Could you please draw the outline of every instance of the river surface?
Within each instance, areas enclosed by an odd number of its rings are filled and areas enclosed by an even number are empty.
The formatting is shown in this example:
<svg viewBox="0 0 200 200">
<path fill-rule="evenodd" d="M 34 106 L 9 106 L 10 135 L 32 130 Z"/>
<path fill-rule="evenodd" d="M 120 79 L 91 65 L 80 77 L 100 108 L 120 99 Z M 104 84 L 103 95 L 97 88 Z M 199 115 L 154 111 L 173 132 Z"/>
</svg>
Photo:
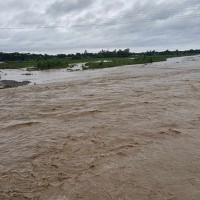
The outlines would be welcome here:
<svg viewBox="0 0 200 200">
<path fill-rule="evenodd" d="M 0 90 L 0 200 L 103 200 L 200 200 L 200 82 L 200 56 L 169 59 L 165 62 L 142 65 L 127 66 L 98 70 L 70 72 L 59 70 L 53 70 L 42 72 L 32 72 L 39 74 L 30 77 L 40 84 Z M 23 80 L 23 70 L 16 70 L 11 77 L 12 71 L 8 71 L 8 77 L 16 80 Z"/>
</svg>

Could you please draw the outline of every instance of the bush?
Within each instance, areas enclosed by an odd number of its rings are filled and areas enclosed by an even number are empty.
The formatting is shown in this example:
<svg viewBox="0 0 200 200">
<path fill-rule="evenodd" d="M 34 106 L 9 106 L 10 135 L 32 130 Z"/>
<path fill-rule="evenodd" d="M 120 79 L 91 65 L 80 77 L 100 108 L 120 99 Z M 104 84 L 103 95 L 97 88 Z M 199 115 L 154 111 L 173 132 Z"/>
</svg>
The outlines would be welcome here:
<svg viewBox="0 0 200 200">
<path fill-rule="evenodd" d="M 40 70 L 52 69 L 57 68 L 64 68 L 69 67 L 69 64 L 63 61 L 59 60 L 45 60 L 41 61 L 38 61 L 36 65 L 36 68 Z"/>
</svg>

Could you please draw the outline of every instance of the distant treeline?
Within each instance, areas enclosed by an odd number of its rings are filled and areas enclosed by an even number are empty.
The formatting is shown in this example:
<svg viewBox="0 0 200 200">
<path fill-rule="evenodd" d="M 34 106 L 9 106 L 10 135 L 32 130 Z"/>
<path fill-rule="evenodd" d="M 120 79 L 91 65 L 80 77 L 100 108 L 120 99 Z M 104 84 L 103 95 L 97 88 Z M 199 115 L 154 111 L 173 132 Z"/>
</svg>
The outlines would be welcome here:
<svg viewBox="0 0 200 200">
<path fill-rule="evenodd" d="M 61 54 L 53 55 L 41 54 L 21 53 L 16 52 L 14 53 L 6 53 L 0 52 L 0 61 L 20 61 L 39 60 L 59 59 L 69 58 L 67 59 L 73 59 L 92 58 L 117 58 L 119 57 L 124 58 L 134 56 L 148 56 L 167 55 L 172 55 L 177 56 L 190 55 L 200 54 L 200 49 L 192 50 L 194 49 L 182 51 L 177 50 L 175 51 L 170 51 L 168 50 L 160 52 L 154 51 L 150 51 L 139 53 L 130 52 L 130 49 L 126 48 L 128 49 L 120 50 L 109 51 L 101 50 L 100 52 L 96 53 L 88 53 L 85 49 L 85 53 L 67 54 Z"/>
</svg>

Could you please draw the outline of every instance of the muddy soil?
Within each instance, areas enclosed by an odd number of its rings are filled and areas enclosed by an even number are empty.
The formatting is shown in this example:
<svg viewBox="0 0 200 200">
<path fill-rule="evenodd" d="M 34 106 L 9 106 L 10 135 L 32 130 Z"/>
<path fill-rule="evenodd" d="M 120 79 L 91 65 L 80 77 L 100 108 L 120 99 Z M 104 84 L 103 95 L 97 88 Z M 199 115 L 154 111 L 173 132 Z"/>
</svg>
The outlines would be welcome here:
<svg viewBox="0 0 200 200">
<path fill-rule="evenodd" d="M 54 83 L 0 90 L 0 200 L 25 200 L 29 199 L 38 200 L 74 200 L 78 199 L 89 200 L 130 200 L 200 200 L 200 194 L 200 56 L 181 59 L 178 63 L 172 63 L 166 62 L 91 71 L 89 77 L 84 71 L 81 78 Z"/>
</svg>

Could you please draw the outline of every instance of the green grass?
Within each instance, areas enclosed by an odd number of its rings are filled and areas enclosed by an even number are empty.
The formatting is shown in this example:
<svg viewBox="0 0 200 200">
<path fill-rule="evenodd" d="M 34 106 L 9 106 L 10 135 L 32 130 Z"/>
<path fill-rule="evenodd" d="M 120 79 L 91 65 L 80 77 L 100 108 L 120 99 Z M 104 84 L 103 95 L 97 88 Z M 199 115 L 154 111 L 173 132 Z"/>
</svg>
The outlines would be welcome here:
<svg viewBox="0 0 200 200">
<path fill-rule="evenodd" d="M 34 61 L 25 61 L 22 63 L 16 62 L 18 61 L 10 61 L 6 63 L 0 65 L 0 69 L 16 69 L 23 68 L 34 67 L 36 63 L 36 61 L 32 60 Z"/>
<path fill-rule="evenodd" d="M 191 54 L 189 55 L 166 55 L 160 56 L 162 55 L 154 56 L 138 56 L 133 58 L 135 59 L 127 58 L 122 58 L 104 59 L 106 60 L 110 60 L 113 62 L 100 62 L 98 63 L 94 62 L 90 62 L 86 63 L 86 66 L 82 69 L 87 70 L 94 69 L 109 68 L 114 67 L 127 65 L 144 64 L 156 62 L 160 62 L 165 61 L 169 58 L 178 57 L 188 56 L 192 56 Z"/>
<path fill-rule="evenodd" d="M 2 64 L 0 65 L 0 69 L 14 69 L 27 68 L 32 67 L 30 68 L 35 68 L 38 70 L 54 69 L 59 68 L 68 68 L 70 67 L 69 64 L 84 63 L 89 62 L 93 61 L 92 62 L 104 60 L 110 60 L 110 58 L 90 58 L 92 59 L 86 58 L 82 58 L 84 59 L 54 59 L 44 60 L 36 61 L 38 60 L 25 61 L 21 63 L 20 63 L 17 61 L 10 61 L 4 64 Z"/>
<path fill-rule="evenodd" d="M 37 62 L 35 67 L 37 70 L 41 70 L 54 69 L 61 68 L 65 68 L 69 67 L 69 64 L 64 60 L 60 59 L 58 60 L 49 60 L 39 61 Z"/>
<path fill-rule="evenodd" d="M 85 70 L 92 69 L 108 68 L 113 67 L 127 65 L 142 64 L 156 62 L 166 61 L 167 58 L 169 58 L 169 56 L 141 56 L 139 57 L 135 57 L 135 59 L 125 58 L 117 58 L 110 60 L 113 62 L 100 62 L 98 63 L 94 62 L 90 62 L 86 63 L 86 67 L 84 68 Z"/>
<path fill-rule="evenodd" d="M 121 66 L 125 65 L 144 64 L 148 63 L 166 61 L 167 58 L 177 57 L 184 56 L 191 56 L 191 54 L 189 55 L 173 55 L 167 56 L 169 55 L 161 56 L 162 55 L 156 56 L 137 56 L 133 58 L 135 59 L 129 58 L 96 58 L 68 59 L 53 59 L 36 61 L 36 60 L 29 61 L 25 61 L 22 63 L 15 61 L 8 62 L 0 65 L 0 69 L 13 69 L 26 68 L 31 67 L 36 69 L 37 70 L 57 69 L 58 68 L 72 68 L 72 64 L 73 65 L 77 63 L 86 63 L 86 67 L 83 68 L 84 70 L 93 69 L 107 68 Z M 112 62 L 103 62 L 104 60 L 110 61 Z M 101 61 L 99 62 L 96 61 Z"/>
</svg>

